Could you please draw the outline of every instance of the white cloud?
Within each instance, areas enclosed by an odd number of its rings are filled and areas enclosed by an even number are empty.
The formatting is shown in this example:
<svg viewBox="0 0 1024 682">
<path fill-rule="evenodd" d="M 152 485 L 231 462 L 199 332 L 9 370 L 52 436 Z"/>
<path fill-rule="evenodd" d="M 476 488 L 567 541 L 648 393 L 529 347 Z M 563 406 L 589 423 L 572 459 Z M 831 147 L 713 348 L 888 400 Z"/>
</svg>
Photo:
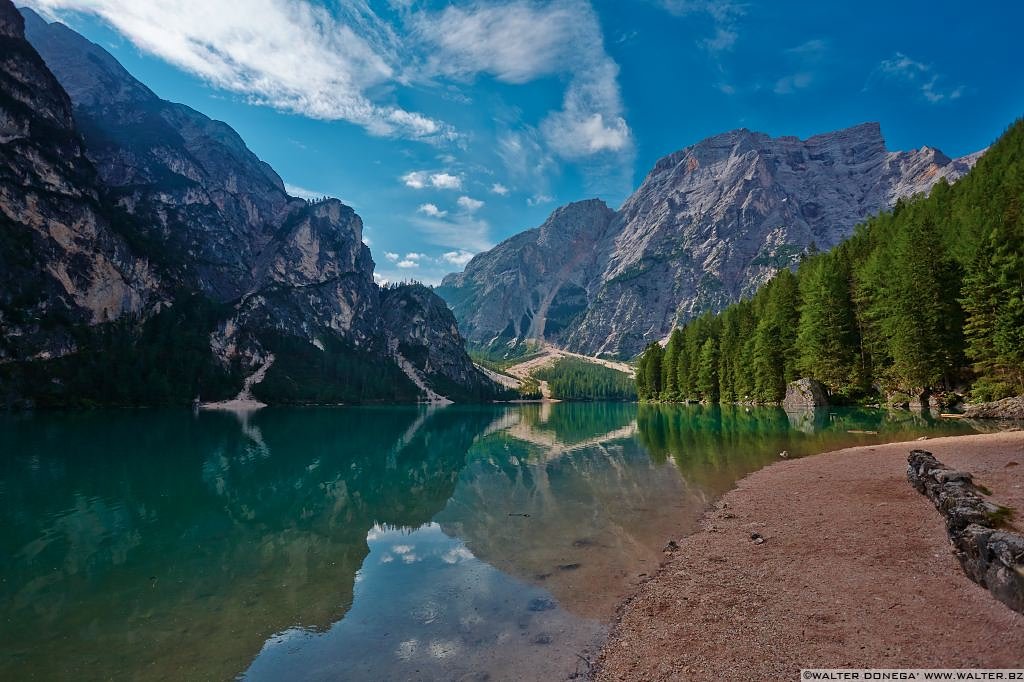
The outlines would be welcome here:
<svg viewBox="0 0 1024 682">
<path fill-rule="evenodd" d="M 510 190 L 504 185 L 500 183 L 494 183 L 491 188 L 491 193 L 502 196 L 507 196 Z"/>
<path fill-rule="evenodd" d="M 912 59 L 901 52 L 897 52 L 892 58 L 883 60 L 869 78 L 865 89 L 869 88 L 876 76 L 897 82 L 917 88 L 925 100 L 934 104 L 946 101 L 956 100 L 964 94 L 964 86 L 946 87 L 942 86 L 943 76 L 935 72 L 932 66 Z"/>
<path fill-rule="evenodd" d="M 327 193 L 308 189 L 295 185 L 285 183 L 285 191 L 291 196 L 297 197 L 308 200 L 312 200 L 319 199 L 327 195 Z"/>
<path fill-rule="evenodd" d="M 246 0 L 243 6 L 230 0 L 178 0 L 172 3 L 131 0 L 29 0 L 29 4 L 53 17 L 71 10 L 96 15 L 130 40 L 137 48 L 201 78 L 216 88 L 241 95 L 251 102 L 321 120 L 345 120 L 361 126 L 374 135 L 430 139 L 452 138 L 452 128 L 425 115 L 384 102 L 376 102 L 368 93 L 385 91 L 382 86 L 401 80 L 402 47 L 393 29 L 363 2 L 338 3 L 336 12 L 305 0 Z"/>
<path fill-rule="evenodd" d="M 396 253 L 392 252 L 385 252 L 384 255 L 386 259 L 392 262 L 396 262 L 400 259 L 400 255 Z"/>
<path fill-rule="evenodd" d="M 745 13 L 744 4 L 730 0 L 654 0 L 663 8 L 673 14 L 682 17 L 696 15 L 704 15 L 710 19 L 713 34 L 709 37 L 697 41 L 697 45 L 714 55 L 733 49 L 739 37 L 738 26 L 741 18 Z"/>
<path fill-rule="evenodd" d="M 458 206 L 468 213 L 472 213 L 478 210 L 484 206 L 484 202 L 467 196 L 460 196 L 457 201 Z"/>
<path fill-rule="evenodd" d="M 408 260 L 415 261 L 420 260 L 426 258 L 425 254 L 414 252 L 410 252 L 405 255 L 405 259 Z"/>
<path fill-rule="evenodd" d="M 430 244 L 450 249 L 478 251 L 489 250 L 494 244 L 489 238 L 490 226 L 486 221 L 474 218 L 466 213 L 453 218 L 439 219 L 420 217 L 414 217 L 411 221 L 413 225 Z"/>
<path fill-rule="evenodd" d="M 442 254 L 442 259 L 446 262 L 461 267 L 465 267 L 474 256 L 475 254 L 472 252 L 464 250 L 459 250 L 457 251 L 453 251 Z"/>
<path fill-rule="evenodd" d="M 555 200 L 552 196 L 545 194 L 537 194 L 527 199 L 527 204 L 532 207 L 548 203 L 550 203 Z"/>
<path fill-rule="evenodd" d="M 420 37 L 436 46 L 424 67 L 428 73 L 471 79 L 485 72 L 504 82 L 524 83 L 543 76 L 566 73 L 570 76 L 561 109 L 549 113 L 540 126 L 548 146 L 563 158 L 577 159 L 599 153 L 632 150 L 632 136 L 624 117 L 618 82 L 618 66 L 605 52 L 601 30 L 596 14 L 586 0 L 550 0 L 546 2 L 514 2 L 465 8 L 450 6 L 435 15 L 421 14 L 415 19 Z"/>
<path fill-rule="evenodd" d="M 460 189 L 462 185 L 461 179 L 457 176 L 446 173 L 438 173 L 432 175 L 430 179 L 431 183 L 435 188 L 444 189 Z"/>
<path fill-rule="evenodd" d="M 446 172 L 411 171 L 400 178 L 406 186 L 415 189 L 423 189 L 430 187 L 441 189 L 461 189 L 462 181 L 460 177 Z"/>
<path fill-rule="evenodd" d="M 413 260 L 405 259 L 399 261 L 396 263 L 397 267 L 404 269 L 418 268 L 420 264 Z"/>
<path fill-rule="evenodd" d="M 425 203 L 418 207 L 417 211 L 431 217 L 442 218 L 447 215 L 447 211 L 440 210 L 434 203 Z"/>
</svg>

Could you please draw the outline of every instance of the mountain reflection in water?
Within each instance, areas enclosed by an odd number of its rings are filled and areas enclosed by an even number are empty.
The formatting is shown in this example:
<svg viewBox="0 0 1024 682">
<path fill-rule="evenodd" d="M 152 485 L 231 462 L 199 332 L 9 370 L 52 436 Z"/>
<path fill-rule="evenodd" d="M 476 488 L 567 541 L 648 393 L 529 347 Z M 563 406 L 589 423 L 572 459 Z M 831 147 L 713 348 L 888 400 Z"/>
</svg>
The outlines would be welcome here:
<svg viewBox="0 0 1024 682">
<path fill-rule="evenodd" d="M 0 678 L 276 678 L 285 673 L 298 679 L 477 678 L 501 679 L 567 677 L 599 645 L 616 604 L 643 576 L 656 570 L 666 541 L 693 528 L 707 505 L 742 476 L 774 459 L 785 448 L 793 457 L 855 444 L 970 431 L 970 426 L 903 412 L 835 410 L 793 415 L 771 409 L 559 403 L 555 405 L 269 409 L 247 415 L 178 411 L 105 411 L 0 415 Z"/>
</svg>

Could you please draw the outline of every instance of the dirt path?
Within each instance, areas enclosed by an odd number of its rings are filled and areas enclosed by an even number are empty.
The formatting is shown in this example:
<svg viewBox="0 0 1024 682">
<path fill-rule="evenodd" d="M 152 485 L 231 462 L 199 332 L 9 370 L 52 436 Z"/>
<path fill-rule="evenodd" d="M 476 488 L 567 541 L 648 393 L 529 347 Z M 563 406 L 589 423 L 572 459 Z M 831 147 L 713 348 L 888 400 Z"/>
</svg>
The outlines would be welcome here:
<svg viewBox="0 0 1024 682">
<path fill-rule="evenodd" d="M 906 455 L 914 446 L 928 449 L 949 466 L 974 472 L 976 481 L 991 488 L 993 501 L 1024 509 L 1024 432 L 1011 432 L 854 448 L 797 460 L 783 461 L 746 477 L 705 518 L 702 531 L 681 540 L 659 573 L 621 608 L 618 622 L 596 665 L 599 680 L 796 680 L 800 667 L 974 667 L 1015 668 L 1024 666 L 1024 618 L 991 597 L 988 592 L 965 577 L 950 549 L 942 519 L 928 500 L 905 481 Z M 766 538 L 762 545 L 751 541 L 753 531 Z"/>
</svg>

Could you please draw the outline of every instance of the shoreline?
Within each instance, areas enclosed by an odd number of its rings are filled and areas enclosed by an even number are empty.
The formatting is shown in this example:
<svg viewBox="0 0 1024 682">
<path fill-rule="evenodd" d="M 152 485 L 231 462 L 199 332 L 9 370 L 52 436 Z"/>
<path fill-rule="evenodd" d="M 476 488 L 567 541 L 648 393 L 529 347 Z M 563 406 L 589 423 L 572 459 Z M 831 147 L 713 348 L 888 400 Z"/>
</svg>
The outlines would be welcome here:
<svg viewBox="0 0 1024 682">
<path fill-rule="evenodd" d="M 741 679 L 795 679 L 801 667 L 925 668 L 952 667 L 1024 668 L 1024 615 L 1013 612 L 968 578 L 951 552 L 942 515 L 906 479 L 906 456 L 914 447 L 929 450 L 949 466 L 974 473 L 975 480 L 992 488 L 992 501 L 1024 511 L 1024 431 L 1004 431 L 846 448 L 792 460 L 782 459 L 747 475 L 706 511 L 696 531 L 680 539 L 655 573 L 619 604 L 606 641 L 592 667 L 592 680 Z"/>
</svg>

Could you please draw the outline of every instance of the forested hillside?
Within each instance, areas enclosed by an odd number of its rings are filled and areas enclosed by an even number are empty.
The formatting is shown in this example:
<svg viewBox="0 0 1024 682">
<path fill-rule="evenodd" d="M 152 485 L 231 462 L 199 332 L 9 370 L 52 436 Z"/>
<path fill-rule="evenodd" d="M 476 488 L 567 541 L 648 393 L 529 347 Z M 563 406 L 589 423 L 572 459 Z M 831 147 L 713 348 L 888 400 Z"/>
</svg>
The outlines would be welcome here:
<svg viewBox="0 0 1024 682">
<path fill-rule="evenodd" d="M 560 358 L 555 364 L 537 371 L 532 375 L 537 379 L 548 382 L 553 397 L 560 400 L 635 400 L 637 396 L 633 382 L 628 375 L 618 370 L 571 357 Z"/>
<path fill-rule="evenodd" d="M 911 395 L 969 389 L 974 399 L 988 400 L 1024 393 L 1024 120 L 1017 120 L 987 152 L 968 175 L 952 186 L 940 180 L 929 196 L 906 201 L 859 226 L 852 237 L 826 253 L 807 253 L 795 272 L 783 270 L 751 298 L 730 306 L 717 315 L 707 314 L 674 331 L 665 347 L 651 343 L 641 357 L 637 374 L 637 393 L 643 400 L 729 402 L 775 402 L 783 399 L 787 382 L 806 376 L 824 382 L 834 401 L 853 401 L 901 393 Z"/>
</svg>

